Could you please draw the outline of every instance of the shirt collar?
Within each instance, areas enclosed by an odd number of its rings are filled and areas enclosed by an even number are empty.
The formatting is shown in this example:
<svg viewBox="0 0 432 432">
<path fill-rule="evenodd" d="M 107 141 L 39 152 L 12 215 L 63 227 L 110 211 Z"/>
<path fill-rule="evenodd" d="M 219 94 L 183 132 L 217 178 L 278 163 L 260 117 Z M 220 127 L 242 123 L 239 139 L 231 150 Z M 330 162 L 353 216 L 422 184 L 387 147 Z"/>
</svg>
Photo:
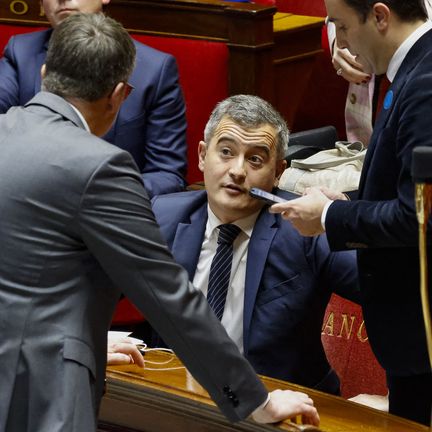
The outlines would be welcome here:
<svg viewBox="0 0 432 432">
<path fill-rule="evenodd" d="M 432 29 L 432 21 L 428 20 L 416 29 L 399 47 L 394 54 L 390 61 L 387 71 L 386 75 L 390 82 L 394 82 L 393 81 L 403 61 L 410 50 L 417 41 L 427 32 Z"/>
<path fill-rule="evenodd" d="M 261 210 L 258 211 L 244 218 L 239 219 L 233 222 L 232 223 L 240 228 L 249 238 L 251 237 L 256 220 Z M 219 225 L 223 224 L 212 211 L 208 204 L 208 227 L 210 228 L 209 235 L 212 235 L 214 231 Z"/>
<path fill-rule="evenodd" d="M 83 124 L 86 131 L 88 131 L 90 134 L 91 132 L 87 122 L 86 121 L 84 117 L 78 109 L 73 105 L 68 102 L 67 102 L 72 108 L 76 113 Z"/>
</svg>

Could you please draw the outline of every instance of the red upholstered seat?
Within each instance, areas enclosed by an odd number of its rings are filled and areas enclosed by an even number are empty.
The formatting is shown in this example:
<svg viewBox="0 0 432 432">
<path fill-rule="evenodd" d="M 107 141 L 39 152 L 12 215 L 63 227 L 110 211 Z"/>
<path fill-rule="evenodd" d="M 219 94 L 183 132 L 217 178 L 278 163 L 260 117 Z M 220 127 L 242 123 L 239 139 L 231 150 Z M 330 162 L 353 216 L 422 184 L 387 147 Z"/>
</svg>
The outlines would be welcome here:
<svg viewBox="0 0 432 432">
<path fill-rule="evenodd" d="M 216 103 L 228 97 L 228 50 L 226 45 L 222 43 L 174 38 L 148 36 L 132 34 L 135 39 L 145 44 L 173 55 L 176 59 L 178 64 L 180 81 L 184 94 L 186 106 L 188 155 L 188 184 L 202 180 L 202 175 L 198 168 L 198 155 L 197 150 L 199 141 L 203 139 L 203 131 L 210 114 Z M 126 299 L 122 299 L 117 308 L 113 320 L 113 325 L 127 325 L 139 323 L 144 319 L 137 309 Z"/>
<path fill-rule="evenodd" d="M 360 306 L 355 304 L 336 295 L 333 295 L 326 311 L 322 331 L 322 340 L 328 359 L 338 374 L 341 380 L 341 388 L 342 396 L 348 398 L 361 393 L 387 395 L 387 390 L 384 370 L 380 366 L 374 356 L 369 344 Z"/>
<path fill-rule="evenodd" d="M 177 60 L 181 85 L 183 90 L 186 104 L 188 156 L 188 183 L 193 183 L 202 180 L 202 175 L 198 168 L 198 158 L 197 149 L 199 141 L 203 139 L 203 131 L 210 114 L 217 102 L 225 99 L 228 95 L 228 49 L 226 44 L 222 43 L 199 40 L 192 40 L 181 38 L 171 38 L 139 35 L 133 34 L 134 39 L 159 50 L 173 55 Z"/>
<path fill-rule="evenodd" d="M 325 4 L 323 0 L 275 0 L 276 7 L 277 7 L 279 12 L 288 12 L 299 15 L 318 16 L 326 16 Z"/>
</svg>

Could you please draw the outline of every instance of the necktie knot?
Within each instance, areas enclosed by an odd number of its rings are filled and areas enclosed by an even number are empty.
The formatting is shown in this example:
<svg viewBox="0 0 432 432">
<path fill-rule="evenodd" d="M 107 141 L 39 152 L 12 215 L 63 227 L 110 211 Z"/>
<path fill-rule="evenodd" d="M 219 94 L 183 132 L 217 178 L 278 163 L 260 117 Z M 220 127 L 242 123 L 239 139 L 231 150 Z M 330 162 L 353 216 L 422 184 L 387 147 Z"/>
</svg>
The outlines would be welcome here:
<svg viewBox="0 0 432 432">
<path fill-rule="evenodd" d="M 219 225 L 219 232 L 218 241 L 217 239 L 218 244 L 225 244 L 229 245 L 233 243 L 236 237 L 237 237 L 241 230 L 239 227 L 233 224 L 221 224 L 223 225 Z"/>
</svg>

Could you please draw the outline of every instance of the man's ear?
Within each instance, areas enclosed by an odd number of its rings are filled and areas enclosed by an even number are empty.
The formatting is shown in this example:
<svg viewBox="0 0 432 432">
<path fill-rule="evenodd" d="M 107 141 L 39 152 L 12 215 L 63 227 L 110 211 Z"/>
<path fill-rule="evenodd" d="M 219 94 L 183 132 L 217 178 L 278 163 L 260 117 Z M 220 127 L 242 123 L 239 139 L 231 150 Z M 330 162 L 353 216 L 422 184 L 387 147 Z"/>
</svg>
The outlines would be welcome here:
<svg viewBox="0 0 432 432">
<path fill-rule="evenodd" d="M 44 63 L 41 67 L 40 74 L 41 74 L 41 78 L 44 79 L 46 75 L 46 66 Z"/>
<path fill-rule="evenodd" d="M 130 92 L 130 89 L 125 82 L 119 82 L 115 87 L 108 97 L 108 102 L 109 108 L 114 110 L 117 111 L 124 100 L 126 99 Z"/>
<path fill-rule="evenodd" d="M 280 178 L 287 166 L 287 161 L 283 159 L 282 160 L 278 160 L 276 163 L 276 171 L 275 176 L 274 187 L 277 187 L 279 183 Z"/>
<path fill-rule="evenodd" d="M 110 2 L 110 0 L 102 0 L 102 5 L 104 6 L 109 4 Z"/>
<path fill-rule="evenodd" d="M 204 172 L 205 159 L 207 151 L 207 145 L 204 141 L 200 141 L 199 143 L 198 150 L 198 154 L 199 162 L 198 167 L 201 172 Z"/>
<path fill-rule="evenodd" d="M 373 4 L 373 8 L 372 11 L 374 15 L 374 17 L 378 30 L 383 31 L 387 29 L 388 27 L 390 15 L 390 10 L 386 4 L 380 2 Z"/>
</svg>

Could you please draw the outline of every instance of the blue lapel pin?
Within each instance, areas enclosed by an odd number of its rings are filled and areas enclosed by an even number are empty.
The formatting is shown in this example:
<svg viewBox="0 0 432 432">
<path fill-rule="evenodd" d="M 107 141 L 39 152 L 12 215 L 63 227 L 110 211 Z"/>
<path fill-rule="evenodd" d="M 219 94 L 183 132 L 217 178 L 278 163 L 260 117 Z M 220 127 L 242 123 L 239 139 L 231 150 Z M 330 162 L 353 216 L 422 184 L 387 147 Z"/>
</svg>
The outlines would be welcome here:
<svg viewBox="0 0 432 432">
<path fill-rule="evenodd" d="M 387 110 L 391 107 L 393 99 L 393 91 L 391 90 L 389 90 L 386 95 L 384 100 L 383 107 L 386 111 Z"/>
</svg>

